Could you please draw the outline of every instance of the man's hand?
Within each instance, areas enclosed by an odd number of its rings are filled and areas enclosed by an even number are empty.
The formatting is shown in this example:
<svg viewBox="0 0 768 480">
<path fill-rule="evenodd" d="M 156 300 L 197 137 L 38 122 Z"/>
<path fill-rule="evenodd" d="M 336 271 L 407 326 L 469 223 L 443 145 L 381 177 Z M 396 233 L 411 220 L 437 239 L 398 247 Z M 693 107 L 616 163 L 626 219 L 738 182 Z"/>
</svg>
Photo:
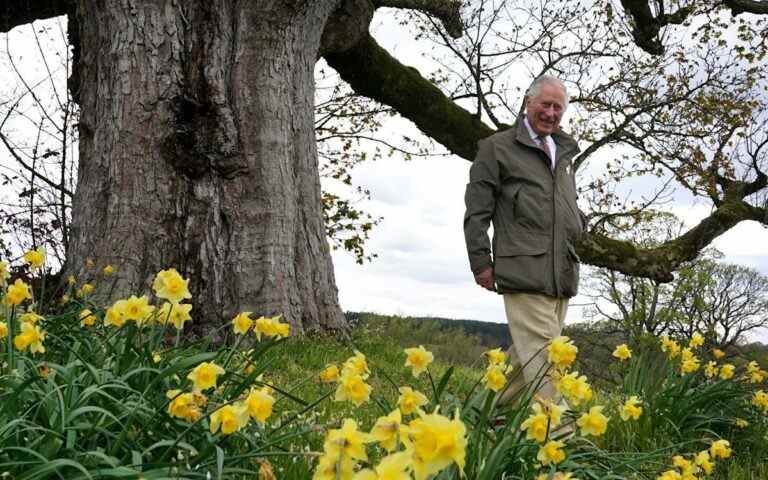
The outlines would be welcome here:
<svg viewBox="0 0 768 480">
<path fill-rule="evenodd" d="M 494 279 L 493 270 L 490 266 L 487 269 L 474 276 L 477 284 L 490 291 L 495 291 Z"/>
</svg>

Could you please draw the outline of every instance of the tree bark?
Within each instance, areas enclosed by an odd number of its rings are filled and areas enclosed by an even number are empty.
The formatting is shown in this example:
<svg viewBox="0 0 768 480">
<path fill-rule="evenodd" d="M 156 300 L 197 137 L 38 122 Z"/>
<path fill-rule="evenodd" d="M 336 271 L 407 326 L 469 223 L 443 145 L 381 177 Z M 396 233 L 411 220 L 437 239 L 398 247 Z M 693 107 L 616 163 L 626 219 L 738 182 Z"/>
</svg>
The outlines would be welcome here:
<svg viewBox="0 0 768 480">
<path fill-rule="evenodd" d="M 83 0 L 77 6 L 80 48 L 79 76 L 81 96 L 79 187 L 74 198 L 70 273 L 84 275 L 86 258 L 117 266 L 116 281 L 109 299 L 146 290 L 157 270 L 174 267 L 191 280 L 194 322 L 207 330 L 244 310 L 259 315 L 283 314 L 295 331 L 341 328 L 344 324 L 321 214 L 321 197 L 313 123 L 313 71 L 323 28 L 337 0 L 118 0 Z"/>
</svg>

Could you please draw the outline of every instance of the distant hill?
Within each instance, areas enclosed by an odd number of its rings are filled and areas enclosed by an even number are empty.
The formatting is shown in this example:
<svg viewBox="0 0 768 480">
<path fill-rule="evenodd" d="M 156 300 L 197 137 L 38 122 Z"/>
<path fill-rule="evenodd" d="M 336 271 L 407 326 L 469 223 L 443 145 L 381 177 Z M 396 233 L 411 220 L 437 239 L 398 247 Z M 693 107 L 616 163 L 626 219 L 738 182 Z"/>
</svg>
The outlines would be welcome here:
<svg viewBox="0 0 768 480">
<path fill-rule="evenodd" d="M 345 314 L 351 325 L 355 324 L 367 316 L 373 316 L 383 319 L 395 319 L 418 322 L 435 322 L 443 328 L 452 329 L 462 329 L 466 335 L 476 337 L 482 345 L 491 348 L 495 348 L 500 347 L 504 349 L 508 348 L 511 343 L 510 335 L 506 324 L 495 323 L 464 319 L 453 319 L 437 317 L 403 317 L 374 314 L 369 312 L 346 312 Z"/>
</svg>

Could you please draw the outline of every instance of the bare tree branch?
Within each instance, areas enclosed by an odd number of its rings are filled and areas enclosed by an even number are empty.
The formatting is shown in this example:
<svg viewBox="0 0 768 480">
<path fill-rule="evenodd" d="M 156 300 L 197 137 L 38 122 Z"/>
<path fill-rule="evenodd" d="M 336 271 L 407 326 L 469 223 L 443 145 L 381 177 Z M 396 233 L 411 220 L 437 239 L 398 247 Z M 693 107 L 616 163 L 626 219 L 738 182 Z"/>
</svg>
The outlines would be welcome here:
<svg viewBox="0 0 768 480">
<path fill-rule="evenodd" d="M 387 7 L 416 10 L 434 17 L 440 20 L 448 33 L 454 38 L 460 38 L 465 27 L 461 18 L 460 9 L 462 4 L 462 0 L 373 0 L 374 7 Z"/>
</svg>

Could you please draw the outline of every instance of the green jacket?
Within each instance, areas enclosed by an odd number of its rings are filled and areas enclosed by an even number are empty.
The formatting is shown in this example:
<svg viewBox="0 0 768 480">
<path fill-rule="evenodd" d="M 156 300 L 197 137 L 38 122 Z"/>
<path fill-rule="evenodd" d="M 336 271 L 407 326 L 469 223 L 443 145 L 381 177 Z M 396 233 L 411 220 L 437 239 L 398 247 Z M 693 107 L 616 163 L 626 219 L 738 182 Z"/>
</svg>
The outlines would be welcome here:
<svg viewBox="0 0 768 480">
<path fill-rule="evenodd" d="M 579 150 L 576 142 L 561 130 L 551 135 L 556 145 L 556 166 L 553 172 L 547 155 L 531 138 L 521 115 L 514 126 L 480 141 L 476 158 L 471 168 L 465 196 L 466 210 L 464 221 L 465 238 L 472 272 L 477 274 L 492 266 L 498 293 L 528 292 L 545 294 L 554 297 L 571 297 L 577 294 L 579 274 L 579 259 L 573 247 L 585 228 L 578 207 L 572 160 Z M 493 241 L 489 243 L 488 230 L 491 221 L 494 228 Z"/>
</svg>

